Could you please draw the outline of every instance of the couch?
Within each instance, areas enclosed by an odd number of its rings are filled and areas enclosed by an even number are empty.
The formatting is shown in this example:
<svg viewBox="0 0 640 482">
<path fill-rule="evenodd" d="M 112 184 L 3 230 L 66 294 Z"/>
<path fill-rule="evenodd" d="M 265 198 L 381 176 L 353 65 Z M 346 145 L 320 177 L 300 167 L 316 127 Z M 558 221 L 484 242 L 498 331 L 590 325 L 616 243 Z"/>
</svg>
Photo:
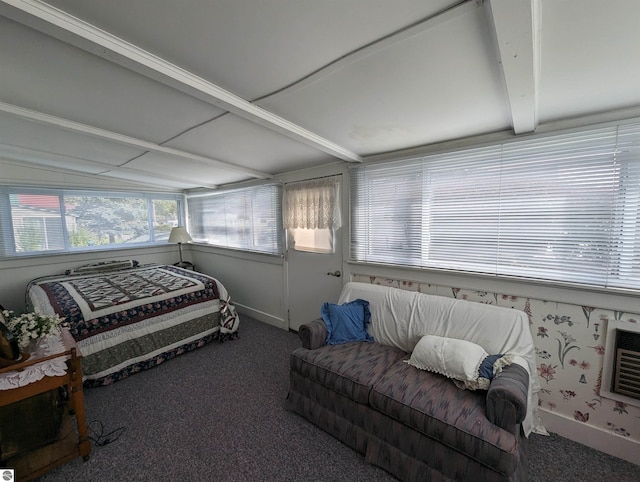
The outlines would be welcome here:
<svg viewBox="0 0 640 482">
<path fill-rule="evenodd" d="M 365 456 L 367 462 L 380 467 L 402 480 L 522 481 L 527 479 L 527 438 L 532 431 L 544 432 L 536 416 L 538 387 L 535 374 L 535 350 L 526 313 L 518 310 L 364 283 L 347 282 L 334 309 L 365 300 L 365 336 L 361 340 L 332 342 L 329 335 L 337 326 L 323 307 L 323 317 L 301 326 L 298 333 L 302 343 L 290 356 L 290 387 L 287 398 L 287 407 Z M 494 374 L 474 379 L 484 381 L 488 389 L 468 389 L 463 375 L 448 373 L 449 368 L 477 349 L 506 362 L 493 367 Z M 429 348 L 420 352 L 427 357 L 435 355 L 448 367 L 420 368 L 410 363 L 424 340 L 436 340 L 440 343 L 467 343 L 475 348 L 459 352 Z"/>
</svg>

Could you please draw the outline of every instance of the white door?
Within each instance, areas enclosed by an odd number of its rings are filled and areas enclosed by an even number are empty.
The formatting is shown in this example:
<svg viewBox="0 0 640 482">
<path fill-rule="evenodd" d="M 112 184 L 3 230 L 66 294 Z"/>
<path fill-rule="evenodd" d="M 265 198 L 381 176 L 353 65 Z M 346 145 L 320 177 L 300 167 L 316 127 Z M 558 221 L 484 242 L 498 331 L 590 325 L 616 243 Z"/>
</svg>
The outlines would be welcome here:
<svg viewBox="0 0 640 482">
<path fill-rule="evenodd" d="M 336 303 L 343 285 L 342 260 L 342 229 L 338 229 L 334 234 L 335 253 L 318 253 L 299 251 L 289 247 L 287 259 L 288 272 L 289 328 L 297 331 L 302 324 L 319 318 L 322 304 L 327 301 Z"/>
<path fill-rule="evenodd" d="M 321 316 L 321 306 L 325 301 L 336 303 L 343 285 L 343 244 L 342 236 L 343 230 L 340 226 L 341 198 L 342 183 L 340 174 L 293 183 L 285 185 L 285 209 L 288 226 L 298 226 L 287 230 L 287 291 L 289 328 L 297 331 L 302 324 L 315 320 Z M 316 225 L 325 229 L 300 229 L 300 225 L 309 228 L 315 224 L 310 220 L 315 220 Z M 335 230 L 329 226 L 335 226 Z"/>
</svg>

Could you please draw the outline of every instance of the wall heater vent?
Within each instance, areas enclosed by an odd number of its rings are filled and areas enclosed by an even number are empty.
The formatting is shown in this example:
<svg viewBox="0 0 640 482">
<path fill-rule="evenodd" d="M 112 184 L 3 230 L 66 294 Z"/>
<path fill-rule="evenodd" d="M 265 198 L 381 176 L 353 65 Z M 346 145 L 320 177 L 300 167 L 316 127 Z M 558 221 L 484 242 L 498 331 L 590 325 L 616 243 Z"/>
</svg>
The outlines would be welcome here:
<svg viewBox="0 0 640 482">
<path fill-rule="evenodd" d="M 640 399 L 640 334 L 619 329 L 616 332 L 616 351 L 612 392 L 618 393 L 638 399 Z"/>
</svg>

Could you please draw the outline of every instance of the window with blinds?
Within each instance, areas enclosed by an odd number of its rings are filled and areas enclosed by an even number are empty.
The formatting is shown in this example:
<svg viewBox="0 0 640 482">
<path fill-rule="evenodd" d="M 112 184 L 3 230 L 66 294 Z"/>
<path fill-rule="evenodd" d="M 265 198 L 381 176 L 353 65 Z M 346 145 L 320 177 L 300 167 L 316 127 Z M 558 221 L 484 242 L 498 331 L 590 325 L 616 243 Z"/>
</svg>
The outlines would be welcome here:
<svg viewBox="0 0 640 482">
<path fill-rule="evenodd" d="M 283 251 L 283 234 L 281 212 L 282 202 L 281 186 L 276 184 L 261 185 L 187 197 L 189 216 L 189 232 L 194 240 L 223 247 L 280 255 Z"/>
<path fill-rule="evenodd" d="M 18 187 L 0 187 L 0 258 L 5 258 L 45 254 L 121 248 L 129 246 L 153 244 L 159 242 L 167 242 L 171 228 L 178 225 L 183 218 L 182 195 L 145 194 L 24 188 Z"/>
<path fill-rule="evenodd" d="M 464 271 L 612 287 L 640 288 L 640 124 L 630 124 L 510 142 L 499 145 L 439 154 L 409 160 L 360 165 L 351 171 L 351 258 L 356 261 Z"/>
</svg>

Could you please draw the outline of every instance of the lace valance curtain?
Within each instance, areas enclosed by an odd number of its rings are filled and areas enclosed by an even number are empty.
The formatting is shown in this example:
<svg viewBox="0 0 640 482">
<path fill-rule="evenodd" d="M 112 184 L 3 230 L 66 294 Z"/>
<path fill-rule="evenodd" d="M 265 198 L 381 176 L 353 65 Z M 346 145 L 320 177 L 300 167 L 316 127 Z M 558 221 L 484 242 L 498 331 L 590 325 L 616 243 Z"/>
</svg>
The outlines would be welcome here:
<svg viewBox="0 0 640 482">
<path fill-rule="evenodd" d="M 285 205 L 284 228 L 289 229 L 301 228 L 306 229 L 338 229 L 341 225 L 339 194 L 340 181 L 338 176 L 285 184 L 284 192 Z"/>
</svg>

